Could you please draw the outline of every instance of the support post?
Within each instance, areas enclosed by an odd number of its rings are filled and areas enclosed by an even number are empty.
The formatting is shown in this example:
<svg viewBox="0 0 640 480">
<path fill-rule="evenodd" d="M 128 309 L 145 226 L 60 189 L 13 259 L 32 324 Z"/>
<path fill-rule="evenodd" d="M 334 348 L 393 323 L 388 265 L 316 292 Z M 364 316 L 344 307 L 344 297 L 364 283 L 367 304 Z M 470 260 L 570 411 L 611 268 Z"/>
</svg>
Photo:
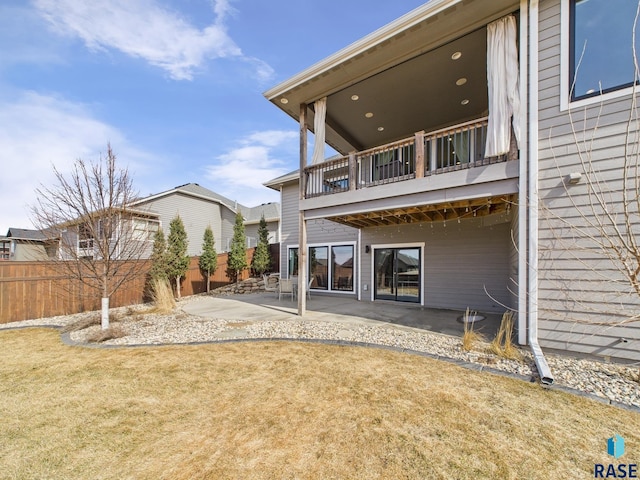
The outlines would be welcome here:
<svg viewBox="0 0 640 480">
<path fill-rule="evenodd" d="M 298 316 L 304 316 L 306 312 L 306 297 L 307 245 L 307 233 L 305 216 L 303 208 L 299 206 L 299 237 L 298 260 L 298 299 Z M 303 103 L 300 106 L 300 140 L 299 199 L 300 202 L 304 200 L 306 184 L 305 179 L 305 168 L 307 165 L 307 158 L 308 154 L 307 147 L 307 122 L 308 114 L 307 105 Z"/>
<path fill-rule="evenodd" d="M 424 137 L 425 131 L 415 132 L 415 178 L 423 178 L 425 171 L 425 157 L 424 153 L 425 153 Z"/>
<path fill-rule="evenodd" d="M 349 190 L 351 191 L 356 190 L 357 186 L 357 174 L 356 153 L 350 151 L 348 159 L 348 174 Z"/>
</svg>

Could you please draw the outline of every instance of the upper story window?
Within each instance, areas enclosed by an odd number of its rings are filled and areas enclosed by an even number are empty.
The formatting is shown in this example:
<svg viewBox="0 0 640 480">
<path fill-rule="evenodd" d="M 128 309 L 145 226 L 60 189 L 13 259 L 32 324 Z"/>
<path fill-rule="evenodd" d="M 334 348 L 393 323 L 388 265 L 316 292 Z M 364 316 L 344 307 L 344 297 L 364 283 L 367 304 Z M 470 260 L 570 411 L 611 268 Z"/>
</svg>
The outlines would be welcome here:
<svg viewBox="0 0 640 480">
<path fill-rule="evenodd" d="M 625 88 L 633 85 L 635 74 L 633 55 L 633 28 L 638 6 L 637 0 L 570 0 L 570 4 L 569 89 L 571 93 L 571 101 L 578 100 Z M 636 48 L 640 49 L 640 43 L 636 37 Z"/>
</svg>

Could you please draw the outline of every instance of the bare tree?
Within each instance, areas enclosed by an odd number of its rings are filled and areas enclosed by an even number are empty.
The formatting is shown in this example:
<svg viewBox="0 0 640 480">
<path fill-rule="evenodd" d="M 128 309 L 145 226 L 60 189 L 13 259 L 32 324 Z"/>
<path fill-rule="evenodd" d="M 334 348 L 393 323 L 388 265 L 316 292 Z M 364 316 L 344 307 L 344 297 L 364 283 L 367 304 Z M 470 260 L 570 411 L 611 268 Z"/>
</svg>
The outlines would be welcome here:
<svg viewBox="0 0 640 480">
<path fill-rule="evenodd" d="M 116 164 L 116 155 L 108 144 L 106 157 L 94 162 L 77 159 L 70 174 L 65 175 L 54 166 L 55 183 L 50 186 L 41 185 L 36 191 L 37 202 L 31 209 L 34 226 L 45 234 L 48 240 L 57 242 L 58 252 L 53 261 L 57 268 L 79 283 L 84 290 L 102 299 L 101 325 L 103 329 L 109 328 L 109 297 L 122 286 L 140 274 L 141 265 L 138 261 L 149 253 L 148 237 L 156 227 L 149 228 L 149 215 L 126 208 L 137 197 L 132 180 L 126 168 L 119 168 Z"/>
</svg>

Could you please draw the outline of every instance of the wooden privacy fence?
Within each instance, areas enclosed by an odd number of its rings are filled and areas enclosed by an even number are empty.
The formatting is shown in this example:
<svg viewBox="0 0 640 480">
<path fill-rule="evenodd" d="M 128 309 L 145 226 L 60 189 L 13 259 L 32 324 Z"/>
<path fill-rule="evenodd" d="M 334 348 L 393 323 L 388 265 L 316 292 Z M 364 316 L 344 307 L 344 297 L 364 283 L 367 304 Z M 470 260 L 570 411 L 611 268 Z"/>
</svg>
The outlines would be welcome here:
<svg viewBox="0 0 640 480">
<path fill-rule="evenodd" d="M 100 309 L 100 293 L 83 285 L 54 263 L 39 261 L 24 262 L 2 261 L 0 265 L 0 324 L 23 320 L 70 314 Z M 150 265 L 149 260 L 141 260 L 135 270 L 138 274 L 126 281 L 110 299 L 110 306 L 114 307 L 138 304 L 147 301 L 147 275 Z M 189 268 L 181 284 L 183 296 L 206 292 L 206 280 L 200 271 L 198 264 L 199 257 L 192 257 Z M 217 269 L 211 277 L 211 289 L 231 283 L 227 270 L 227 253 L 218 254 Z M 271 245 L 272 265 L 279 266 L 279 244 Z M 250 264 L 255 248 L 247 249 L 247 260 Z M 241 279 L 249 278 L 249 270 L 243 272 Z"/>
</svg>

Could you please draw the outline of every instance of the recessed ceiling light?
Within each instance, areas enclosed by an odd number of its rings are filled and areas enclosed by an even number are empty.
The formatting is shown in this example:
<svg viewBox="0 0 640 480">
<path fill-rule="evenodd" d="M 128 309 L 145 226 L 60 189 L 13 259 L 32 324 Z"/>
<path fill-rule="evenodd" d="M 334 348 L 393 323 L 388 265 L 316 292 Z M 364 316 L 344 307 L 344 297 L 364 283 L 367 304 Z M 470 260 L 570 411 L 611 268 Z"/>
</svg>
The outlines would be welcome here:
<svg viewBox="0 0 640 480">
<path fill-rule="evenodd" d="M 467 79 L 464 77 L 462 77 L 455 81 L 457 86 L 461 86 L 467 83 Z"/>
<path fill-rule="evenodd" d="M 453 53 L 451 57 L 454 60 L 459 60 L 457 59 L 461 58 L 462 54 L 460 51 L 456 51 L 458 52 Z"/>
<path fill-rule="evenodd" d="M 467 99 L 465 99 L 461 101 L 462 106 L 463 105 L 465 105 L 469 104 L 470 101 Z"/>
<path fill-rule="evenodd" d="M 381 132 L 384 130 L 384 127 L 380 126 L 377 130 Z"/>
<path fill-rule="evenodd" d="M 356 94 L 355 94 L 351 96 L 351 100 L 355 101 L 359 100 L 359 96 Z"/>
<path fill-rule="evenodd" d="M 371 118 L 375 115 L 371 112 L 367 112 L 366 114 L 365 112 L 365 117 L 367 118 Z"/>
<path fill-rule="evenodd" d="M 281 98 L 280 101 L 283 104 L 287 104 L 289 102 L 287 98 Z"/>
</svg>

